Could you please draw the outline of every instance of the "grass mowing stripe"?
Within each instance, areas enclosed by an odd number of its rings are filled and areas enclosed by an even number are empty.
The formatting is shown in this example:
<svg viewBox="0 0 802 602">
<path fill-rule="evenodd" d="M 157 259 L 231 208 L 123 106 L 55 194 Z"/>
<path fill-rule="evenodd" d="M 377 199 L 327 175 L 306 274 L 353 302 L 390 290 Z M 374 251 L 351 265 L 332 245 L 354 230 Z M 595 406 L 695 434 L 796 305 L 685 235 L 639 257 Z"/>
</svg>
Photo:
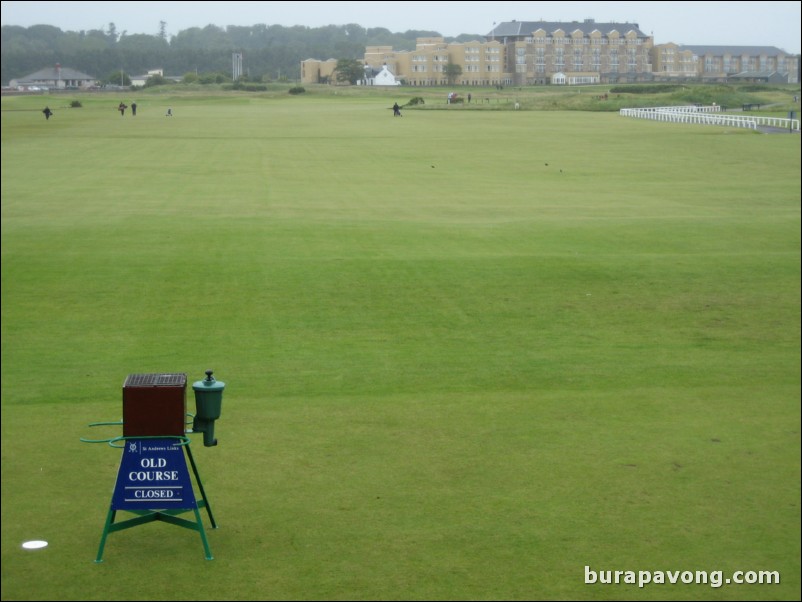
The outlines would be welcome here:
<svg viewBox="0 0 802 602">
<path fill-rule="evenodd" d="M 620 599 L 698 598 L 799 599 L 799 227 L 798 138 L 640 122 L 608 114 L 409 110 L 393 121 L 386 98 L 366 90 L 361 98 L 140 97 L 137 118 L 119 118 L 115 98 L 88 98 L 85 109 L 58 110 L 48 123 L 37 113 L 3 111 L 2 154 L 3 593 L 11 599 L 109 599 L 108 578 L 120 598 L 210 597 L 298 599 L 603 599 L 612 592 L 583 584 L 583 569 L 781 570 L 784 582 L 778 587 L 615 589 Z M 198 379 L 207 367 L 228 384 L 216 449 L 196 452 L 220 529 L 208 533 L 216 561 L 205 563 L 196 535 L 157 525 L 110 536 L 102 567 L 93 560 L 118 460 L 116 451 L 78 443 L 89 422 L 120 417 L 120 385 L 128 373 L 180 371 Z M 45 555 L 20 554 L 17 543 L 34 536 L 50 541 Z"/>
</svg>

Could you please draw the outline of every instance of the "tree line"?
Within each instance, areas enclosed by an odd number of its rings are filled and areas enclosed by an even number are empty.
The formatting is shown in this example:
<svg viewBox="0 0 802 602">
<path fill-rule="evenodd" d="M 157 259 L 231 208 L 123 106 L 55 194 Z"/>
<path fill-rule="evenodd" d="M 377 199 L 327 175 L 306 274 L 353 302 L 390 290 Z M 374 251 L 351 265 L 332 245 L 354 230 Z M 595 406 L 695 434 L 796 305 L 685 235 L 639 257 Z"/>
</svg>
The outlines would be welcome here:
<svg viewBox="0 0 802 602">
<path fill-rule="evenodd" d="M 219 27 L 214 25 L 183 30 L 172 36 L 166 34 L 166 23 L 161 21 L 157 35 L 120 33 L 112 22 L 104 30 L 64 31 L 52 25 L 37 25 L 29 27 L 2 25 L 0 60 L 2 84 L 56 64 L 88 74 L 102 81 L 119 81 L 121 72 L 128 75 L 140 75 L 152 69 L 163 69 L 165 76 L 183 76 L 187 74 L 232 74 L 232 53 L 243 53 L 243 75 L 250 81 L 296 81 L 300 76 L 300 62 L 308 58 L 362 60 L 366 46 L 391 46 L 396 50 L 414 50 L 417 37 L 441 37 L 437 31 L 409 30 L 402 33 L 394 33 L 384 28 L 365 28 L 355 24 L 318 27 L 265 25 Z M 484 38 L 477 34 L 465 34 L 445 40 L 460 42 Z"/>
</svg>

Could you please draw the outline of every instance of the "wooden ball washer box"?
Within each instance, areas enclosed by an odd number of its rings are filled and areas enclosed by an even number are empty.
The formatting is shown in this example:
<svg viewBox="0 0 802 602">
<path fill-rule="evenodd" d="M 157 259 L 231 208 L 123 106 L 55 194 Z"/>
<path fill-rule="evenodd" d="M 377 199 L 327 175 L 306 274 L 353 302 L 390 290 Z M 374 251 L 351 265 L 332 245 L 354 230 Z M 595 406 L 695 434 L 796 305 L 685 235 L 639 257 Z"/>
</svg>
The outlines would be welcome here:
<svg viewBox="0 0 802 602">
<path fill-rule="evenodd" d="M 186 373 L 157 373 L 155 374 L 132 374 L 127 377 L 123 386 L 123 437 L 152 437 L 171 436 L 184 437 L 186 432 Z"/>
</svg>

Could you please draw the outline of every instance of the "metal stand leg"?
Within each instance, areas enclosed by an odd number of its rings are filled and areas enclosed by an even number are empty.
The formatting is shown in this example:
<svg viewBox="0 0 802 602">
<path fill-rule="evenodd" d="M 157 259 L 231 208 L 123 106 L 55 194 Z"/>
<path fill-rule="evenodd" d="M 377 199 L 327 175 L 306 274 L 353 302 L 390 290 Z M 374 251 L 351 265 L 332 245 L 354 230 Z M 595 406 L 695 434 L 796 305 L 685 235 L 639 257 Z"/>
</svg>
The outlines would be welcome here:
<svg viewBox="0 0 802 602">
<path fill-rule="evenodd" d="M 109 532 L 111 526 L 114 521 L 117 512 L 110 507 L 105 524 L 98 551 L 97 556 L 95 562 L 98 563 L 102 562 L 102 557 L 104 549 L 107 536 Z"/>
<path fill-rule="evenodd" d="M 212 528 L 216 529 L 217 525 L 212 513 L 202 482 L 200 478 L 194 458 L 192 454 L 190 445 L 186 445 L 185 448 L 188 455 L 195 479 L 202 497 L 202 503 L 198 503 L 199 508 L 202 504 L 206 508 Z"/>
</svg>

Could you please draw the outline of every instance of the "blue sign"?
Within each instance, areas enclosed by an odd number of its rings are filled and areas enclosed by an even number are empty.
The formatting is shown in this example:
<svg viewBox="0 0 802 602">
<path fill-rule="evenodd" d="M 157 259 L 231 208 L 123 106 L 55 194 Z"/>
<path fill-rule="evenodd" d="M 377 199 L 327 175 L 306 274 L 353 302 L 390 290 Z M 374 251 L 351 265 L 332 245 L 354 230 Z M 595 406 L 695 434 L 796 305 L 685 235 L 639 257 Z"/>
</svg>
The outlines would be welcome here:
<svg viewBox="0 0 802 602">
<path fill-rule="evenodd" d="M 111 505 L 113 510 L 123 510 L 188 509 L 197 508 L 196 501 L 183 449 L 178 439 L 159 438 L 157 439 L 130 439 L 126 440 Z"/>
</svg>

